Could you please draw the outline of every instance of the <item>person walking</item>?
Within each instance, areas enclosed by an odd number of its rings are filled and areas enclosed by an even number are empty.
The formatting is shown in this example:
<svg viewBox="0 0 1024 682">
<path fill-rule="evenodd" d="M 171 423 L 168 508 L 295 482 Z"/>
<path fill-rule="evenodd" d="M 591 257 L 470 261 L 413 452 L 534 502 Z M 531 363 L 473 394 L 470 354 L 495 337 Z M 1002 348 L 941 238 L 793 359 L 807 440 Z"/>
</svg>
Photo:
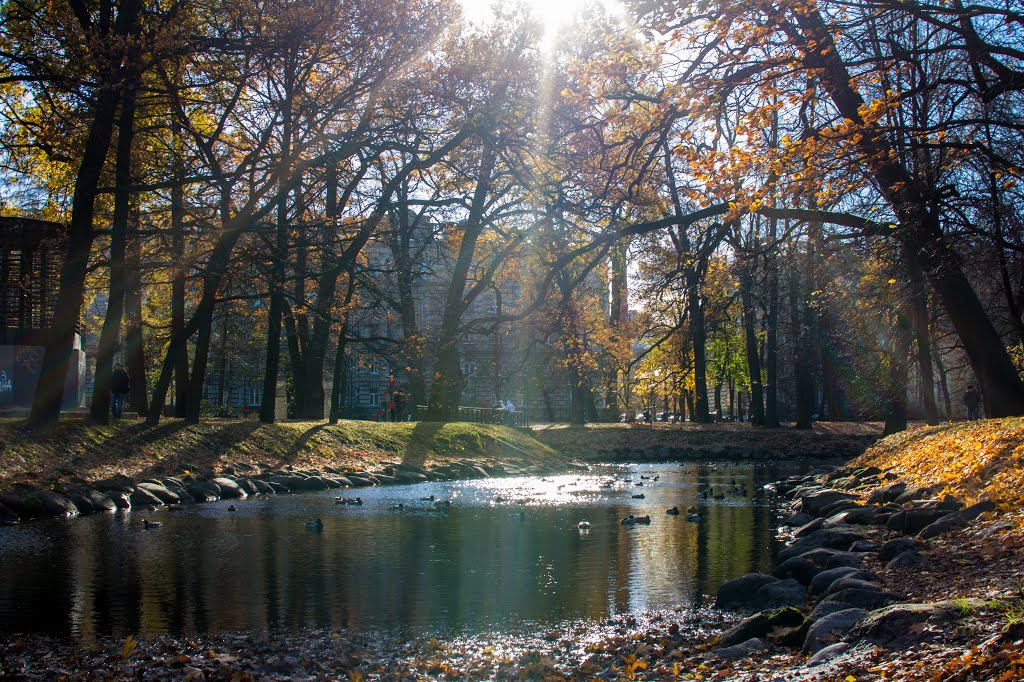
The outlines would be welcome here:
<svg viewBox="0 0 1024 682">
<path fill-rule="evenodd" d="M 980 419 L 981 413 L 981 396 L 979 392 L 973 384 L 968 386 L 963 398 L 966 407 L 968 420 L 976 420 Z"/>
<path fill-rule="evenodd" d="M 393 417 L 393 421 L 404 421 L 405 401 L 405 397 L 404 392 L 399 388 L 393 395 L 394 410 Z"/>
<path fill-rule="evenodd" d="M 124 405 L 131 388 L 131 380 L 130 376 L 121 363 L 117 363 L 112 374 L 111 389 L 111 404 L 113 417 L 118 420 L 122 417 Z"/>
</svg>

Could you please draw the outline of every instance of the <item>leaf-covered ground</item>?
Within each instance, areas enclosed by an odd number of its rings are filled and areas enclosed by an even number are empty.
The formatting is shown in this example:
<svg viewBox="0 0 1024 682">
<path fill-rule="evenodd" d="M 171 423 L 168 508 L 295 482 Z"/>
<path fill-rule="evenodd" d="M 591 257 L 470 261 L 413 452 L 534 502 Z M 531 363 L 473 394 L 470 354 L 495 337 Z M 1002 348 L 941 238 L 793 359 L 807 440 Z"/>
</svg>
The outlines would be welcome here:
<svg viewBox="0 0 1024 682">
<path fill-rule="evenodd" d="M 936 426 L 919 426 L 881 440 L 854 462 L 854 466 L 875 466 L 890 471 L 906 482 L 921 486 L 936 486 L 968 503 L 973 503 L 981 499 L 990 499 L 998 503 L 1002 511 L 1010 513 L 1024 509 L 1024 418 L 1005 418 L 965 422 L 957 422 Z"/>
<path fill-rule="evenodd" d="M 108 426 L 98 426 L 81 419 L 64 419 L 53 432 L 42 435 L 27 431 L 22 420 L 0 420 L 0 490 L 18 481 L 46 487 L 56 481 L 76 477 L 95 480 L 121 473 L 135 479 L 172 474 L 180 465 L 194 471 L 242 462 L 261 468 L 278 468 L 290 465 L 302 468 L 339 467 L 370 468 L 385 462 L 402 462 L 418 465 L 443 463 L 454 459 L 483 457 L 525 461 L 530 464 L 559 463 L 563 458 L 522 431 L 494 425 L 416 422 L 383 423 L 347 420 L 333 426 L 322 422 L 284 422 L 267 425 L 254 420 L 208 420 L 196 425 L 187 425 L 181 420 L 167 420 L 155 427 L 127 420 Z"/>
</svg>

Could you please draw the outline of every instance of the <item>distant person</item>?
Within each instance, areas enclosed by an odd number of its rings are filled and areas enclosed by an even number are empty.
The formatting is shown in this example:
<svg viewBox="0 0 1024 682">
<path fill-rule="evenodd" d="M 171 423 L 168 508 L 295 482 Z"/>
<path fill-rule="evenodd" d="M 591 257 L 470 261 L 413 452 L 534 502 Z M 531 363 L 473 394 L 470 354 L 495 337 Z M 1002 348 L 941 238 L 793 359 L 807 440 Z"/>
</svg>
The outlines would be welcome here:
<svg viewBox="0 0 1024 682">
<path fill-rule="evenodd" d="M 130 376 L 121 363 L 117 363 L 112 374 L 111 393 L 112 402 L 111 404 L 113 417 L 116 419 L 122 418 L 124 405 L 131 388 L 131 381 Z"/>
<path fill-rule="evenodd" d="M 515 412 L 515 408 L 514 405 L 511 400 L 508 400 L 505 405 L 505 408 L 507 412 L 511 414 Z"/>
<path fill-rule="evenodd" d="M 652 414 L 650 409 L 644 409 L 643 414 L 644 421 L 648 424 L 652 424 Z"/>
<path fill-rule="evenodd" d="M 973 384 L 968 386 L 967 390 L 964 395 L 964 401 L 967 411 L 967 420 L 976 420 L 980 419 L 981 413 L 981 395 Z"/>
<path fill-rule="evenodd" d="M 401 389 L 398 389 L 393 395 L 392 399 L 393 403 L 392 414 L 392 421 L 403 421 L 403 415 L 405 407 L 405 396 Z"/>
</svg>

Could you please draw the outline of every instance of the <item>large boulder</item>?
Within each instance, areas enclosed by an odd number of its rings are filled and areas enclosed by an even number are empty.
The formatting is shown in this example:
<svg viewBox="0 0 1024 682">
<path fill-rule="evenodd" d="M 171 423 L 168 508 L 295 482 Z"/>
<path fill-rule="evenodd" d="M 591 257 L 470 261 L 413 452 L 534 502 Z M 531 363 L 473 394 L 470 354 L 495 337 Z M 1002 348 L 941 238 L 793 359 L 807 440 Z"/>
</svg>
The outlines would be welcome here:
<svg viewBox="0 0 1024 682">
<path fill-rule="evenodd" d="M 924 549 L 924 544 L 917 540 L 904 537 L 886 541 L 878 551 L 878 561 L 885 563 L 890 561 L 898 555 L 906 551 L 911 551 L 917 553 Z"/>
<path fill-rule="evenodd" d="M 848 588 L 832 593 L 821 602 L 836 602 L 847 604 L 851 607 L 873 610 L 904 600 L 902 596 L 896 594 L 875 590 L 855 588 Z"/>
<path fill-rule="evenodd" d="M 89 515 L 95 513 L 96 509 L 89 498 L 85 495 L 78 493 L 72 493 L 67 496 L 69 500 L 76 508 L 81 515 Z"/>
<path fill-rule="evenodd" d="M 778 558 L 782 562 L 791 557 L 798 556 L 815 549 L 826 548 L 824 549 L 847 550 L 854 542 L 864 539 L 861 535 L 848 530 L 832 529 L 824 529 L 798 539 L 779 553 Z"/>
<path fill-rule="evenodd" d="M 211 481 L 207 480 L 200 480 L 192 482 L 188 487 L 188 492 L 196 502 L 210 502 L 220 500 L 220 487 Z"/>
<path fill-rule="evenodd" d="M 936 537 L 964 527 L 964 521 L 956 512 L 942 517 L 925 527 L 916 536 L 922 539 L 928 539 Z"/>
<path fill-rule="evenodd" d="M 907 490 L 907 484 L 900 482 L 881 486 L 869 493 L 866 499 L 867 503 L 873 505 L 893 502 Z"/>
<path fill-rule="evenodd" d="M 721 634 L 719 640 L 719 646 L 726 647 L 736 645 L 753 638 L 765 638 L 777 628 L 796 628 L 803 624 L 804 616 L 799 609 L 787 607 L 758 613 L 744 619 Z"/>
<path fill-rule="evenodd" d="M 812 595 L 822 594 L 826 592 L 831 585 L 838 580 L 845 577 L 851 577 L 863 580 L 867 580 L 871 578 L 871 574 L 857 568 L 845 566 L 825 570 L 817 574 L 812 580 L 809 587 Z"/>
<path fill-rule="evenodd" d="M 161 483 L 149 481 L 144 481 L 137 484 L 137 489 L 144 490 L 157 498 L 164 504 L 168 505 L 179 504 L 182 498 L 176 493 L 172 491 Z"/>
<path fill-rule="evenodd" d="M 115 511 L 117 507 L 115 503 L 108 494 L 102 492 L 97 490 L 91 490 L 86 495 L 92 504 L 97 512 Z"/>
<path fill-rule="evenodd" d="M 951 511 L 934 508 L 924 508 L 920 509 L 911 509 L 895 513 L 889 517 L 886 524 L 887 530 L 908 535 L 915 535 L 932 523 L 951 513 Z"/>
<path fill-rule="evenodd" d="M 863 555 L 857 553 L 823 548 L 808 551 L 800 555 L 800 557 L 824 569 L 829 569 L 841 567 L 851 567 L 858 568 L 863 564 L 864 559 Z"/>
<path fill-rule="evenodd" d="M 818 516 L 823 508 L 836 502 L 843 500 L 855 500 L 860 498 L 856 495 L 845 491 L 834 489 L 825 489 L 816 491 L 808 492 L 799 499 L 800 511 L 803 511 L 814 516 Z"/>
<path fill-rule="evenodd" d="M 753 594 L 762 587 L 769 584 L 779 582 L 779 579 L 769 575 L 760 573 L 750 573 L 726 582 L 718 589 L 715 607 L 723 609 L 742 609 L 747 607 Z"/>
<path fill-rule="evenodd" d="M 104 492 L 122 492 L 130 495 L 135 489 L 135 485 L 133 481 L 126 476 L 118 474 L 110 478 L 97 481 L 91 486 L 95 489 Z"/>
<path fill-rule="evenodd" d="M 792 557 L 778 565 L 772 573 L 773 576 L 780 579 L 792 578 L 804 585 L 809 585 L 811 581 L 822 569 L 809 561 L 801 557 Z"/>
<path fill-rule="evenodd" d="M 847 589 L 857 589 L 878 592 L 882 591 L 880 586 L 873 582 L 863 579 L 847 575 L 837 579 L 823 592 L 823 597 L 827 597 L 840 591 Z"/>
<path fill-rule="evenodd" d="M 851 608 L 835 612 L 821 618 L 810 625 L 802 649 L 804 654 L 812 654 L 842 639 L 850 629 L 867 615 L 867 610 L 856 608 Z"/>
<path fill-rule="evenodd" d="M 886 564 L 886 569 L 897 570 L 903 570 L 911 568 L 926 568 L 930 566 L 930 562 L 923 557 L 919 553 L 908 550 L 897 555 Z"/>
<path fill-rule="evenodd" d="M 7 507 L 22 519 L 64 517 L 77 515 L 79 511 L 71 501 L 62 495 L 49 491 L 40 490 L 27 485 L 17 485 L 9 491 L 0 496 L 0 502 Z"/>
<path fill-rule="evenodd" d="M 154 507 L 164 506 L 164 502 L 155 494 L 146 488 L 140 487 L 136 487 L 135 491 L 130 494 L 129 498 L 133 507 L 143 507 L 147 506 Z"/>
<path fill-rule="evenodd" d="M 223 499 L 242 499 L 247 497 L 246 492 L 240 487 L 238 483 L 228 478 L 222 477 L 217 477 L 210 480 L 221 489 L 220 497 Z"/>
<path fill-rule="evenodd" d="M 927 604 L 901 603 L 885 607 L 872 612 L 859 622 L 850 632 L 850 637 L 861 639 L 889 648 L 896 648 L 911 645 L 922 640 L 928 636 L 928 628 L 922 627 L 927 624 L 944 622 L 960 617 L 973 610 L 984 608 L 985 602 L 979 599 L 962 599 Z"/>
<path fill-rule="evenodd" d="M 762 609 L 788 607 L 804 608 L 807 604 L 807 592 L 805 586 L 796 580 L 791 578 L 767 584 L 758 589 L 754 594 L 751 603 L 752 609 Z"/>
</svg>

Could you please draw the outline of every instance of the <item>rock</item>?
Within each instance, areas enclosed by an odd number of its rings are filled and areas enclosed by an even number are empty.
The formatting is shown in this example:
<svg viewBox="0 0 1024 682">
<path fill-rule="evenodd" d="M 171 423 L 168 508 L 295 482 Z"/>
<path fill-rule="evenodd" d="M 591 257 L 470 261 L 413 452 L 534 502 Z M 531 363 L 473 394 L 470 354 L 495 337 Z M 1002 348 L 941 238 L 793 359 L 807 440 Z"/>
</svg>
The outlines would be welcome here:
<svg viewBox="0 0 1024 682">
<path fill-rule="evenodd" d="M 878 523 L 877 511 L 877 507 L 869 506 L 860 506 L 843 511 L 826 519 L 825 526 L 826 528 L 841 524 L 856 525 L 870 525 Z"/>
<path fill-rule="evenodd" d="M 396 473 L 395 477 L 399 483 L 408 484 L 427 481 L 428 477 L 423 473 L 412 471 L 399 470 Z"/>
<path fill-rule="evenodd" d="M 721 634 L 719 641 L 720 647 L 730 647 L 753 638 L 765 638 L 776 628 L 786 628 L 799 627 L 804 621 L 804 615 L 796 608 L 782 608 L 758 613 L 744 619 Z"/>
<path fill-rule="evenodd" d="M 990 500 L 984 500 L 959 511 L 957 515 L 965 521 L 972 521 L 976 519 L 983 513 L 994 511 L 996 508 L 996 503 Z"/>
<path fill-rule="evenodd" d="M 841 639 L 853 626 L 867 615 L 867 610 L 856 608 L 852 608 L 839 611 L 820 618 L 810 626 L 802 648 L 803 654 L 811 654 L 817 652 Z"/>
<path fill-rule="evenodd" d="M 781 563 L 772 573 L 773 576 L 780 579 L 792 578 L 804 585 L 809 585 L 811 581 L 821 570 L 818 566 L 801 557 L 793 557 Z"/>
<path fill-rule="evenodd" d="M 848 651 L 852 645 L 845 642 L 836 642 L 836 643 L 825 647 L 821 649 L 807 660 L 804 665 L 807 667 L 816 667 L 824 664 Z"/>
<path fill-rule="evenodd" d="M 135 483 L 129 478 L 122 475 L 116 475 L 112 477 L 95 482 L 92 486 L 95 489 L 104 492 L 122 492 L 130 495 L 135 489 Z"/>
<path fill-rule="evenodd" d="M 265 481 L 266 485 L 271 489 L 273 493 L 278 494 L 287 494 L 291 492 L 290 488 L 283 484 L 271 481 Z"/>
<path fill-rule="evenodd" d="M 931 498 L 931 490 L 926 487 L 915 487 L 909 487 L 894 500 L 892 500 L 898 504 L 907 504 L 916 500 Z"/>
<path fill-rule="evenodd" d="M 881 547 L 880 543 L 874 540 L 861 540 L 852 544 L 849 550 L 852 553 L 862 553 L 877 552 Z"/>
<path fill-rule="evenodd" d="M 243 499 L 247 497 L 246 492 L 233 480 L 223 477 L 217 477 L 210 480 L 220 488 L 220 497 L 223 499 Z"/>
<path fill-rule="evenodd" d="M 960 518 L 958 514 L 952 513 L 941 518 L 922 529 L 917 535 L 918 538 L 925 539 L 933 538 L 964 527 L 964 521 Z"/>
<path fill-rule="evenodd" d="M 826 598 L 831 595 L 845 589 L 858 589 L 877 592 L 882 592 L 881 587 L 874 583 L 864 579 L 854 577 L 847 575 L 836 579 L 826 590 L 822 595 Z"/>
<path fill-rule="evenodd" d="M 1014 528 L 1013 524 L 1006 522 L 996 522 L 986 527 L 981 533 L 981 537 L 985 538 L 989 538 Z"/>
<path fill-rule="evenodd" d="M 722 660 L 734 660 L 741 659 L 756 653 L 768 650 L 771 646 L 766 642 L 758 637 L 733 646 L 715 650 L 710 653 L 710 656 Z"/>
<path fill-rule="evenodd" d="M 859 568 L 863 563 L 863 558 L 861 555 L 849 552 L 831 549 L 822 548 L 806 552 L 799 556 L 824 569 L 830 569 L 840 567 L 848 567 Z"/>
<path fill-rule="evenodd" d="M 757 609 L 776 608 L 790 606 L 803 609 L 807 604 L 807 594 L 805 586 L 796 580 L 791 578 L 763 585 L 754 593 L 751 607 Z"/>
<path fill-rule="evenodd" d="M 856 541 L 864 539 L 861 535 L 846 530 L 832 529 L 823 529 L 801 538 L 795 541 L 779 553 L 778 558 L 781 562 L 793 556 L 799 556 L 811 550 L 823 548 L 827 549 L 846 550 Z"/>
<path fill-rule="evenodd" d="M 87 515 L 95 513 L 96 509 L 89 498 L 86 495 L 75 493 L 68 496 L 69 501 L 74 505 L 80 514 Z"/>
<path fill-rule="evenodd" d="M 131 502 L 127 493 L 116 491 L 111 491 L 106 493 L 111 501 L 114 503 L 116 509 L 121 510 L 131 509 Z"/>
<path fill-rule="evenodd" d="M 750 601 L 753 594 L 763 586 L 774 583 L 779 582 L 779 579 L 772 576 L 760 573 L 750 573 L 726 582 L 719 588 L 716 598 L 716 608 L 725 609 L 746 608 Z"/>
<path fill-rule="evenodd" d="M 817 517 L 823 508 L 840 500 L 853 500 L 858 499 L 858 496 L 844 491 L 833 489 L 825 489 L 815 492 L 810 492 L 800 498 L 800 510 Z"/>
<path fill-rule="evenodd" d="M 250 479 L 251 482 L 258 494 L 274 494 L 274 489 L 270 485 L 263 481 L 259 479 Z"/>
<path fill-rule="evenodd" d="M 805 537 L 822 529 L 825 523 L 824 519 L 820 518 L 814 518 L 813 520 L 802 526 L 793 533 L 794 537 L 799 538 Z"/>
<path fill-rule="evenodd" d="M 878 552 L 878 560 L 885 563 L 889 562 L 898 555 L 906 551 L 920 552 L 924 547 L 923 543 L 917 540 L 910 538 L 897 538 L 884 543 Z"/>
<path fill-rule="evenodd" d="M 816 575 L 810 584 L 810 594 L 815 595 L 825 593 L 832 584 L 841 578 L 852 577 L 861 580 L 867 580 L 871 578 L 871 574 L 859 569 L 851 567 L 838 567 L 822 571 Z"/>
<path fill-rule="evenodd" d="M 932 523 L 951 513 L 948 510 L 932 509 L 911 509 L 896 513 L 889 517 L 886 524 L 887 530 L 903 533 L 907 535 L 915 535 Z"/>
<path fill-rule="evenodd" d="M 886 564 L 886 568 L 896 570 L 919 567 L 926 567 L 930 565 L 928 561 L 918 553 L 912 550 L 908 550 L 901 553 L 896 556 Z"/>
<path fill-rule="evenodd" d="M 53 492 L 36 489 L 30 486 L 16 485 L 8 492 L 0 496 L 0 502 L 22 519 L 47 518 L 73 516 L 79 514 L 78 510 L 72 502 L 63 496 Z"/>
<path fill-rule="evenodd" d="M 20 516 L 4 504 L 0 503 L 0 525 L 10 525 L 18 523 L 20 520 Z"/>
<path fill-rule="evenodd" d="M 867 496 L 866 501 L 870 505 L 885 504 L 894 501 L 907 490 L 907 484 L 899 482 L 878 487 Z"/>
<path fill-rule="evenodd" d="M 117 509 L 117 507 L 115 503 L 108 494 L 98 491 L 93 490 L 88 492 L 86 495 L 94 507 L 97 512 L 113 511 Z"/>
<path fill-rule="evenodd" d="M 832 593 L 823 602 L 833 601 L 847 604 L 851 607 L 873 610 L 904 600 L 901 596 L 896 594 L 878 591 L 853 588 L 849 588 Z"/>
<path fill-rule="evenodd" d="M 162 500 L 146 488 L 138 487 L 128 496 L 133 507 L 148 506 L 158 507 L 164 504 Z"/>
<path fill-rule="evenodd" d="M 827 518 L 843 512 L 863 508 L 859 499 L 849 499 L 847 500 L 841 500 L 825 506 L 821 509 L 819 515 L 823 518 Z"/>
<path fill-rule="evenodd" d="M 986 603 L 979 599 L 964 599 L 925 604 L 901 603 L 882 608 L 869 614 L 851 630 L 850 637 L 866 640 L 889 648 L 900 647 L 919 642 L 927 637 L 927 628 L 922 627 L 929 623 L 939 623 L 956 618 L 971 610 L 982 608 Z"/>
<path fill-rule="evenodd" d="M 148 482 L 144 481 L 137 484 L 137 489 L 144 490 L 156 497 L 164 504 L 179 504 L 181 500 L 180 496 L 166 487 L 161 483 Z"/>
<path fill-rule="evenodd" d="M 815 518 L 804 512 L 798 512 L 783 521 L 783 525 L 794 527 L 798 527 L 803 526 L 813 521 Z"/>
<path fill-rule="evenodd" d="M 246 477 L 242 477 L 235 480 L 239 488 L 243 490 L 247 496 L 253 496 L 259 494 L 259 491 L 252 480 Z"/>
<path fill-rule="evenodd" d="M 853 605 L 844 603 L 839 601 L 833 601 L 828 600 L 819 602 L 807 617 L 807 621 L 809 625 L 831 614 L 846 610 L 853 608 L 858 608 Z"/>
<path fill-rule="evenodd" d="M 188 488 L 188 493 L 198 502 L 211 502 L 220 499 L 220 487 L 211 481 L 201 481 L 194 481 Z"/>
</svg>

